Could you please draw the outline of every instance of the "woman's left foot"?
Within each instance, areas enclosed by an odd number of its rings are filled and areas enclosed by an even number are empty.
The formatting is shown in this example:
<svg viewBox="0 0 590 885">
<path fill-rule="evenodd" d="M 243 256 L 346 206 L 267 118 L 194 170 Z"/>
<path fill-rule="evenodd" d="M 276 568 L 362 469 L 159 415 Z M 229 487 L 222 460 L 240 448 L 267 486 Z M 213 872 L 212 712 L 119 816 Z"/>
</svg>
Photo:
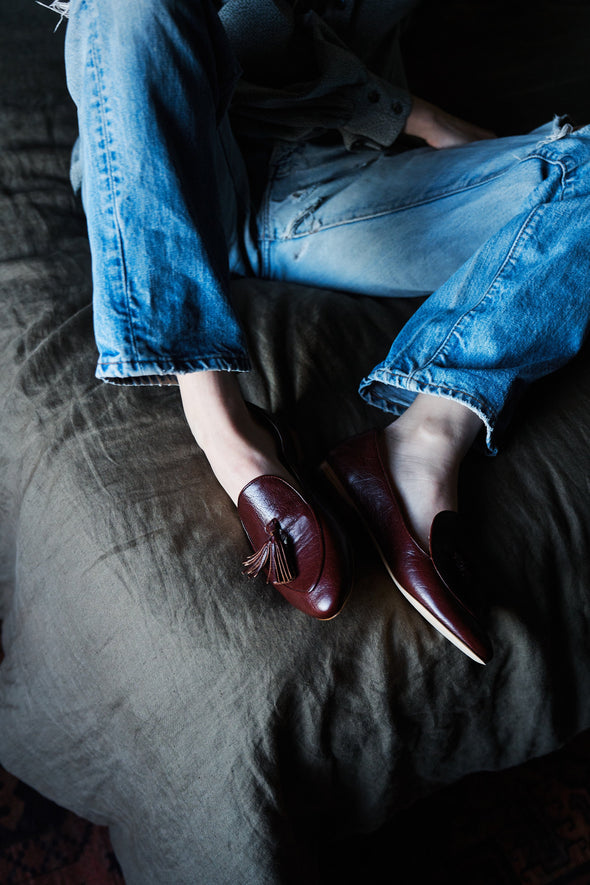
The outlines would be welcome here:
<svg viewBox="0 0 590 885">
<path fill-rule="evenodd" d="M 431 526 L 436 515 L 442 511 L 456 511 L 458 507 L 457 493 L 459 462 L 454 456 L 452 448 L 448 449 L 442 444 L 437 436 L 421 428 L 416 432 L 408 434 L 401 421 L 395 421 L 381 432 L 381 447 L 386 468 L 395 488 L 406 522 L 414 537 L 425 551 L 429 550 Z"/>
<path fill-rule="evenodd" d="M 371 431 L 340 444 L 328 457 L 325 469 L 328 476 L 349 500 L 360 515 L 374 541 L 389 575 L 398 588 L 419 613 L 445 637 L 470 658 L 481 664 L 488 663 L 493 654 L 490 640 L 471 608 L 465 593 L 466 575 L 455 548 L 458 514 L 448 505 L 455 503 L 452 478 L 445 480 L 441 473 L 433 482 L 433 473 L 425 469 L 425 461 L 419 457 L 410 470 L 410 452 L 402 453 L 402 445 L 396 446 L 385 432 Z M 405 492 L 398 488 L 398 477 L 404 473 L 408 474 L 399 481 Z M 425 477 L 413 469 L 421 465 Z"/>
</svg>

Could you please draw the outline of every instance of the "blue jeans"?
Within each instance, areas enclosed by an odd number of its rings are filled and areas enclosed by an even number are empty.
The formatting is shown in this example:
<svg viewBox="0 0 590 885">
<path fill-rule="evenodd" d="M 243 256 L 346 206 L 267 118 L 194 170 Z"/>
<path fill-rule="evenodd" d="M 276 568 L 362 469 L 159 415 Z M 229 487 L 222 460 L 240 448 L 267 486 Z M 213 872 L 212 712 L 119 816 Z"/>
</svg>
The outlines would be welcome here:
<svg viewBox="0 0 590 885">
<path fill-rule="evenodd" d="M 555 122 L 523 136 L 478 142 L 456 148 L 346 152 L 339 144 L 277 143 L 267 168 L 253 170 L 267 181 L 261 200 L 250 199 L 249 180 L 254 160 L 242 157 L 225 113 L 239 72 L 212 4 L 206 0 L 133 0 L 73 0 L 66 42 L 67 83 L 78 108 L 80 134 L 78 159 L 93 262 L 95 333 L 100 356 L 96 376 L 118 383 L 171 383 L 176 374 L 209 368 L 238 371 L 250 368 L 244 339 L 231 305 L 230 274 L 253 275 L 381 297 L 427 296 L 393 343 L 388 356 L 363 381 L 359 392 L 373 405 L 399 415 L 420 391 L 452 398 L 474 410 L 485 422 L 488 452 L 496 451 L 495 431 L 529 383 L 561 367 L 577 353 L 586 334 L 590 305 L 590 125 L 576 132 Z"/>
</svg>

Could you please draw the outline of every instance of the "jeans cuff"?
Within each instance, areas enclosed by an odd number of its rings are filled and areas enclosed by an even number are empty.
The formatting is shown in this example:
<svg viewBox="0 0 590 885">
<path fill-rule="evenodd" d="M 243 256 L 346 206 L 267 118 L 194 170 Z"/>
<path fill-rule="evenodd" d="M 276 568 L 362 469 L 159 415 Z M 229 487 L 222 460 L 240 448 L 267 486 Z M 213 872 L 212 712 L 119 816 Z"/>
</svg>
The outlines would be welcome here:
<svg viewBox="0 0 590 885">
<path fill-rule="evenodd" d="M 489 456 L 496 455 L 498 451 L 495 440 L 496 417 L 484 404 L 471 394 L 443 384 L 418 380 L 402 373 L 386 371 L 377 369 L 363 379 L 359 387 L 359 392 L 363 399 L 371 405 L 397 416 L 401 415 L 420 392 L 448 398 L 460 403 L 475 412 L 485 425 L 485 433 L 481 433 L 481 443 L 476 440 L 476 446 Z"/>
<path fill-rule="evenodd" d="M 251 370 L 251 365 L 249 359 L 243 356 L 230 357 L 213 356 L 190 360 L 182 359 L 136 362 L 98 362 L 96 370 L 96 377 L 108 383 L 124 385 L 156 385 L 160 386 L 177 385 L 176 375 L 193 373 L 198 371 L 211 370 L 239 372 L 246 372 Z"/>
</svg>

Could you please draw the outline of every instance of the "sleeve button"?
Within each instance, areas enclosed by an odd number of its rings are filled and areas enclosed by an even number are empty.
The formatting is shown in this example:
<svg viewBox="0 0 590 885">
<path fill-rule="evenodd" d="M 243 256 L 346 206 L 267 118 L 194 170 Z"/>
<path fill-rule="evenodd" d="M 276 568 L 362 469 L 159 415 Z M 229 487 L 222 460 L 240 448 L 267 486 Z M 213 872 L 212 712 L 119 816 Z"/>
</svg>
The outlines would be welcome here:
<svg viewBox="0 0 590 885">
<path fill-rule="evenodd" d="M 395 114 L 400 115 L 403 111 L 403 106 L 401 102 L 397 101 L 392 104 L 392 109 Z"/>
</svg>

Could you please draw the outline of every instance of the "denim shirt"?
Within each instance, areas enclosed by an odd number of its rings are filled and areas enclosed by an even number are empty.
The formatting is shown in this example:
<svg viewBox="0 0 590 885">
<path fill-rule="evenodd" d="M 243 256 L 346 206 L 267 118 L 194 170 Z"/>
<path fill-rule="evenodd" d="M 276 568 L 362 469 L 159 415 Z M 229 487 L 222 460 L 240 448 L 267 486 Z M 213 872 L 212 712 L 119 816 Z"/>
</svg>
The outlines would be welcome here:
<svg viewBox="0 0 590 885">
<path fill-rule="evenodd" d="M 222 23 L 241 67 L 242 76 L 237 83 L 231 106 L 232 120 L 236 129 L 251 135 L 306 140 L 332 130 L 338 130 L 348 148 L 367 147 L 381 148 L 391 145 L 401 131 L 411 108 L 399 47 L 399 24 L 417 0 L 290 0 L 221 0 L 218 4 Z"/>
<path fill-rule="evenodd" d="M 399 24 L 419 0 L 215 0 L 221 20 L 239 66 L 228 79 L 234 89 L 231 105 L 232 120 L 237 131 L 254 136 L 295 140 L 308 139 L 337 129 L 347 148 L 364 147 L 384 148 L 392 144 L 402 130 L 411 108 L 399 47 Z M 46 4 L 63 18 L 69 15 L 69 0 L 54 0 Z"/>
</svg>

